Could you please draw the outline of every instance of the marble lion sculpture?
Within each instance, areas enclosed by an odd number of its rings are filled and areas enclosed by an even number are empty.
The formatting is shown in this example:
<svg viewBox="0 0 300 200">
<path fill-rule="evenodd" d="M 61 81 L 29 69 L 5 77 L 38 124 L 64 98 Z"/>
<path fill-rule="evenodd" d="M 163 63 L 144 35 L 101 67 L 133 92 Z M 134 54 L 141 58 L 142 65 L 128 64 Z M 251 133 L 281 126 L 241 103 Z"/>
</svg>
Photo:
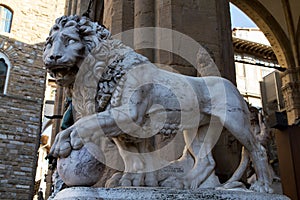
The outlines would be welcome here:
<svg viewBox="0 0 300 200">
<path fill-rule="evenodd" d="M 71 16 L 64 16 L 57 19 L 55 24 L 52 28 L 46 42 L 43 58 L 46 68 L 56 79 L 57 83 L 69 89 L 73 100 L 73 114 L 76 122 L 70 127 L 60 132 L 56 137 L 49 155 L 58 158 L 65 158 L 74 150 L 81 149 L 86 143 L 99 141 L 103 135 L 113 139 L 125 164 L 125 172 L 119 185 L 140 185 L 158 186 L 159 179 L 152 173 L 148 173 L 142 182 L 142 176 L 135 176 L 129 177 L 129 175 L 143 171 L 147 164 L 144 157 L 137 154 L 132 155 L 125 153 L 129 151 L 137 153 L 151 151 L 141 142 L 157 134 L 171 135 L 182 132 L 186 145 L 184 155 L 193 159 L 193 167 L 181 179 L 184 188 L 198 188 L 214 170 L 215 164 L 210 151 L 214 144 L 214 127 L 210 127 L 210 122 L 218 122 L 235 136 L 245 147 L 245 154 L 249 155 L 254 165 L 257 176 L 257 182 L 251 186 L 253 190 L 263 192 L 272 192 L 266 154 L 264 149 L 256 140 L 250 131 L 249 112 L 246 104 L 234 85 L 223 78 L 210 76 L 202 77 L 190 77 L 159 69 L 147 59 L 119 41 L 112 38 L 109 31 L 105 28 L 85 17 Z M 229 182 L 237 181 L 241 176 L 239 167 Z M 198 63 L 202 61 L 198 55 Z"/>
</svg>

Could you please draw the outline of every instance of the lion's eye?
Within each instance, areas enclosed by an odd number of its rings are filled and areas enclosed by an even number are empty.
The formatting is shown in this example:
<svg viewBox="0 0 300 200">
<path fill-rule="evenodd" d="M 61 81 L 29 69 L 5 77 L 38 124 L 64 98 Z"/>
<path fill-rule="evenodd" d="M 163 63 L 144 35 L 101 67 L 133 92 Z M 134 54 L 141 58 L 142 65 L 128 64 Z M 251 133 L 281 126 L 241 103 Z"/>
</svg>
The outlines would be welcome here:
<svg viewBox="0 0 300 200">
<path fill-rule="evenodd" d="M 76 42 L 74 39 L 69 39 L 68 41 L 68 45 L 72 44 Z"/>
<path fill-rule="evenodd" d="M 52 45 L 49 41 L 46 45 L 46 48 L 51 48 L 52 46 Z"/>
<path fill-rule="evenodd" d="M 47 37 L 45 45 L 45 48 L 51 48 L 52 44 L 52 38 L 51 37 Z"/>
</svg>

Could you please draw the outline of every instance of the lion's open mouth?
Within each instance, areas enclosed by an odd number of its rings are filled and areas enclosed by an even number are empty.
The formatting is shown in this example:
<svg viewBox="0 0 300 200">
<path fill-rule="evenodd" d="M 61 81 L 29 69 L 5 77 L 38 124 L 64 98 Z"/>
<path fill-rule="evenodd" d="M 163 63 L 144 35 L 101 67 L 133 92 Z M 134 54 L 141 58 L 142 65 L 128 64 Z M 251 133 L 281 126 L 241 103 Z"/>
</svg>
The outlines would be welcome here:
<svg viewBox="0 0 300 200">
<path fill-rule="evenodd" d="M 56 81 L 58 84 L 65 85 L 64 83 L 67 82 L 72 81 L 67 79 L 73 79 L 78 71 L 78 67 L 74 65 L 71 66 L 55 65 L 48 66 L 50 65 L 46 66 L 46 67 L 51 76 L 56 79 Z"/>
<path fill-rule="evenodd" d="M 46 67 L 49 73 L 55 77 L 53 78 L 57 78 L 63 76 L 64 76 L 70 73 L 74 73 L 74 71 L 78 72 L 78 67 L 74 65 L 49 65 L 47 66 L 46 64 Z"/>
<path fill-rule="evenodd" d="M 78 67 L 74 65 L 75 64 L 64 62 L 66 63 L 59 63 L 53 62 L 47 63 L 46 61 L 45 65 L 48 70 L 52 71 L 52 70 L 67 69 L 75 67 Z"/>
</svg>

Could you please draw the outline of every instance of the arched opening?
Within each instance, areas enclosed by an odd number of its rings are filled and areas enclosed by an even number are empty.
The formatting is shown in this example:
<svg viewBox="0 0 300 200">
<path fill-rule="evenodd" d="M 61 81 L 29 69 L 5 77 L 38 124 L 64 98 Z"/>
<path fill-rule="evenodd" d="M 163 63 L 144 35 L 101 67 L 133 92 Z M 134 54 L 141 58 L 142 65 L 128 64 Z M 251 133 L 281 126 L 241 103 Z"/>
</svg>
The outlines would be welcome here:
<svg viewBox="0 0 300 200">
<path fill-rule="evenodd" d="M 2 92 L 4 91 L 5 83 L 6 78 L 7 74 L 8 67 L 3 58 L 0 58 L 0 91 Z"/>
<path fill-rule="evenodd" d="M 244 0 L 230 0 L 231 4 L 232 3 L 245 13 L 259 28 L 264 34 L 270 43 L 273 49 L 278 61 L 279 65 L 286 68 L 294 67 L 295 65 L 293 57 L 293 53 L 289 45 L 289 41 L 284 31 L 278 23 L 270 13 L 260 2 L 256 0 L 252 0 L 251 2 Z"/>
<path fill-rule="evenodd" d="M 267 150 L 269 160 L 272 165 L 273 179 L 274 181 L 272 186 L 276 193 L 282 193 L 281 183 L 279 177 L 279 166 L 277 149 L 275 141 L 275 133 L 271 127 L 269 117 L 271 115 L 284 107 L 283 102 L 283 98 L 281 93 L 280 76 L 279 77 L 280 72 L 285 71 L 287 66 L 286 61 L 279 63 L 277 57 L 283 57 L 285 61 L 285 55 L 279 53 L 284 50 L 276 51 L 273 45 L 276 43 L 276 38 L 271 41 L 273 36 L 271 37 L 265 37 L 271 34 L 266 34 L 259 26 L 256 22 L 252 21 L 245 13 L 233 4 L 230 5 L 232 32 L 232 36 L 234 52 L 235 65 L 237 86 L 240 92 L 249 104 L 251 113 L 250 118 L 253 132 L 257 139 L 259 141 L 264 145 Z M 254 175 L 248 175 L 247 182 L 250 184 Z"/>
<path fill-rule="evenodd" d="M 12 9 L 11 9 L 8 7 L 4 5 L 1 5 L 0 3 L 0 32 L 5 32 L 9 33 L 11 31 L 11 27 L 12 23 L 13 13 Z"/>
<path fill-rule="evenodd" d="M 10 68 L 10 63 L 8 59 L 4 54 L 0 52 L 0 93 L 5 94 L 7 93 L 7 89 L 9 76 Z"/>
<path fill-rule="evenodd" d="M 272 73 L 277 73 L 274 71 L 284 71 L 287 69 L 280 66 L 277 60 L 276 56 L 270 43 L 264 34 L 252 20 L 244 13 L 240 9 L 236 7 L 232 4 L 230 4 L 232 35 L 234 54 L 237 86 L 239 90 L 250 105 L 261 108 L 263 103 L 262 100 L 263 90 L 261 82 L 265 81 L 265 77 Z M 279 90 L 281 88 L 276 88 Z"/>
</svg>

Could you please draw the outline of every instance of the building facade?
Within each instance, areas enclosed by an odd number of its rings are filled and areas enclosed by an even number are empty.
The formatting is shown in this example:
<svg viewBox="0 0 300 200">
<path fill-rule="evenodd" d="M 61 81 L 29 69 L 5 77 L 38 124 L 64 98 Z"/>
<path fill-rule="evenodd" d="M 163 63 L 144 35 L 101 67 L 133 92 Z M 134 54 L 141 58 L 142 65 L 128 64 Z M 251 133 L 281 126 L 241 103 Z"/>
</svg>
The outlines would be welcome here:
<svg viewBox="0 0 300 200">
<path fill-rule="evenodd" d="M 233 39 L 234 54 L 236 77 L 236 81 L 237 87 L 240 92 L 244 97 L 247 102 L 251 105 L 262 109 L 261 86 L 260 82 L 262 82 L 264 77 L 273 72 L 277 69 L 284 70 L 284 68 L 281 68 L 278 63 L 274 52 L 267 39 L 261 31 L 257 28 L 234 28 L 232 33 Z"/>
<path fill-rule="evenodd" d="M 64 14 L 81 14 L 86 11 L 88 4 L 87 0 L 69 0 L 65 1 L 53 0 L 22 1 L 12 0 L 0 0 L 0 79 L 0 117 L 1 121 L 0 128 L 0 199 L 30 199 L 33 195 L 35 171 L 37 159 L 37 150 L 40 145 L 39 141 L 42 117 L 42 108 L 46 75 L 41 59 L 43 44 L 54 19 Z M 159 27 L 172 29 L 188 35 L 206 47 L 213 56 L 222 75 L 235 83 L 235 74 L 228 4 L 228 0 L 185 0 L 94 0 L 91 16 L 93 20 L 105 24 L 114 35 L 133 28 L 148 27 Z M 279 65 L 287 69 L 281 76 L 283 84 L 282 90 L 284 98 L 289 125 L 293 125 L 300 116 L 299 64 L 300 44 L 300 28 L 299 15 L 300 5 L 297 1 L 265 0 L 232 0 L 233 3 L 250 16 L 268 38 L 277 58 Z M 154 62 L 171 65 L 177 72 L 197 76 L 197 72 L 181 59 L 169 52 L 159 51 L 148 49 L 137 50 L 148 57 Z M 293 150 L 289 144 L 285 147 L 292 163 L 286 167 L 289 177 L 283 183 L 284 190 L 292 198 L 297 198 L 297 190 L 300 186 L 300 177 L 296 175 L 294 164 L 300 163 L 299 158 L 293 158 L 292 154 Z M 233 151 L 228 151 L 228 137 L 224 137 L 216 153 L 227 152 L 235 157 L 239 152 L 235 147 Z M 62 114 L 63 91 L 58 87 L 54 114 Z M 226 162 L 222 172 L 229 174 L 238 162 L 228 163 L 229 158 L 223 156 L 220 162 Z M 147 38 L 132 35 L 130 41 L 134 41 L 133 47 L 138 48 Z M 54 129 L 59 132 L 59 122 Z"/>
<path fill-rule="evenodd" d="M 46 80 L 46 72 L 42 60 L 44 42 L 49 32 L 49 28 L 57 16 L 64 14 L 65 2 L 45 0 L 31 1 L 0 0 L 0 180 L 0 199 L 32 199 L 34 191 L 34 182 L 37 160 L 37 151 L 40 144 L 40 136 L 42 117 L 42 109 L 44 101 L 44 92 Z"/>
</svg>

